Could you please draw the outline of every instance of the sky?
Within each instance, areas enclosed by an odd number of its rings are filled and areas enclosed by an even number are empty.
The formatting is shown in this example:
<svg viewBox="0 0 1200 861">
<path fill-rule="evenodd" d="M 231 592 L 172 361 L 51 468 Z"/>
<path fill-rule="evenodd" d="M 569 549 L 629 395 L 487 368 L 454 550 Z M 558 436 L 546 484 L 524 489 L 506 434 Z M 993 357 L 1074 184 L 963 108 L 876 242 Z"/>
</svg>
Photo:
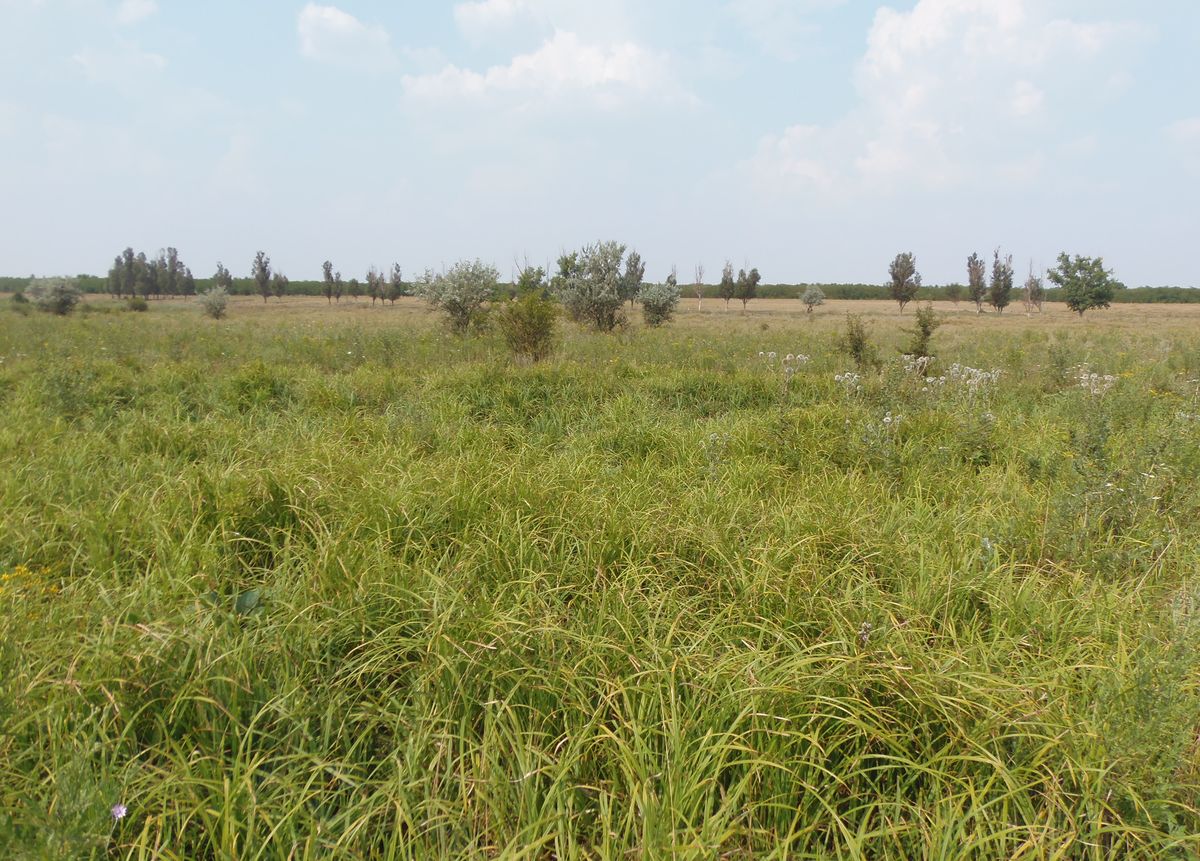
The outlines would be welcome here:
<svg viewBox="0 0 1200 861">
<path fill-rule="evenodd" d="M 348 277 L 399 261 L 408 274 L 474 257 L 496 264 L 504 278 L 526 261 L 540 266 L 591 241 L 616 239 L 640 250 L 655 281 L 677 266 L 685 284 L 701 262 L 711 283 L 725 261 L 759 267 L 765 282 L 883 282 L 895 253 L 913 251 L 926 283 L 964 282 L 969 254 L 1012 253 L 1018 273 L 1051 266 L 1060 251 L 1101 256 L 1127 285 L 1200 285 L 1200 1 L 1184 0 L 338 0 L 336 5 L 279 0 L 0 0 L 0 275 L 102 273 L 125 245 L 149 252 L 174 245 L 199 277 L 212 274 L 218 260 L 243 275 L 260 248 L 291 278 L 316 278 L 326 258 Z"/>
</svg>

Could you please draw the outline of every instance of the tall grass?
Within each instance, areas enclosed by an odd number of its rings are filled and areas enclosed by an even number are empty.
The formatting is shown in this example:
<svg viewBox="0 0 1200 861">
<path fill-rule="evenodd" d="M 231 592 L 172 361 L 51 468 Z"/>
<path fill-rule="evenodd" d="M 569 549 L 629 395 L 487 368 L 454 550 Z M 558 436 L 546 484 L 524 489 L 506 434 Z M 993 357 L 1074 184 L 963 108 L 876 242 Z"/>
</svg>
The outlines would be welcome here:
<svg viewBox="0 0 1200 861">
<path fill-rule="evenodd" d="M 498 339 L 454 340 L 427 323 L 255 319 L 221 323 L 156 311 L 61 320 L 4 313 L 0 329 L 0 809 L 4 857 L 183 859 L 452 858 L 1194 858 L 1200 851 L 1197 666 L 1200 661 L 1200 587 L 1196 575 L 1199 438 L 1196 340 L 1115 333 L 1099 323 L 1070 337 L 938 334 L 936 375 L 957 361 L 1006 372 L 985 391 L 927 384 L 890 361 L 851 390 L 833 380 L 850 366 L 832 333 L 797 322 L 763 330 L 726 322 L 609 337 L 569 332 L 558 357 L 537 368 L 511 366 Z M 787 379 L 757 358 L 762 350 L 810 354 L 811 362 Z M 1075 384 L 1073 366 L 1083 361 L 1120 379 L 1099 396 Z M 894 357 L 899 329 L 876 331 Z"/>
</svg>

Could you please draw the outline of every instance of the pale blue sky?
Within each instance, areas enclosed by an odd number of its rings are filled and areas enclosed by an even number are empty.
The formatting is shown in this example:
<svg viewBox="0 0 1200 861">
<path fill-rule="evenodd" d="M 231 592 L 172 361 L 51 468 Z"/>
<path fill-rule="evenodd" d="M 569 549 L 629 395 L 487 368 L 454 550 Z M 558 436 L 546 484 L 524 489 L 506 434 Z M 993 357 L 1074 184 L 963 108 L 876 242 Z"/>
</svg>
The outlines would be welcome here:
<svg viewBox="0 0 1200 861">
<path fill-rule="evenodd" d="M 616 238 L 640 249 L 658 280 L 676 263 L 685 281 L 702 261 L 711 280 L 725 259 L 759 266 L 766 281 L 882 281 L 894 253 L 912 249 L 928 283 L 963 280 L 967 254 L 1001 245 L 1023 269 L 1050 265 L 1059 250 L 1100 255 L 1130 284 L 1200 284 L 1193 255 L 1200 239 L 1200 6 L 1197 0 L 520 0 L 465 2 L 341 0 L 335 5 L 269 0 L 0 0 L 0 194 L 4 198 L 0 274 L 103 272 L 119 249 L 176 246 L 198 275 L 209 275 L 219 258 L 241 275 L 259 247 L 293 278 L 315 278 L 327 256 L 348 276 L 398 260 L 409 272 L 479 255 L 508 273 L 517 259 L 543 263 L 590 240 Z"/>
</svg>

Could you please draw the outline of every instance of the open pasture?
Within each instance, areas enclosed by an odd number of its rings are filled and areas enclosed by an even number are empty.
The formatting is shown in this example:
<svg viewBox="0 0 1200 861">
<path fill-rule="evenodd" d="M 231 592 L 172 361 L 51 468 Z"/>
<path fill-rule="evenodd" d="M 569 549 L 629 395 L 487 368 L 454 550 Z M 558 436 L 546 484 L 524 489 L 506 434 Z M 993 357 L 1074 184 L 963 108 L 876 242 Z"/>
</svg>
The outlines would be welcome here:
<svg viewBox="0 0 1200 861">
<path fill-rule="evenodd" d="M 1200 854 L 1200 579 L 1200 306 L 1120 306 L 1079 319 L 1058 305 L 1028 317 L 1016 306 L 1000 318 L 945 304 L 928 371 L 906 370 L 900 354 L 913 318 L 888 303 L 831 301 L 807 318 L 796 300 L 753 300 L 747 313 L 684 297 L 673 326 L 597 335 L 566 326 L 558 354 L 540 366 L 514 365 L 495 336 L 454 339 L 417 303 L 234 300 L 226 321 L 203 320 L 192 303 L 163 301 L 136 315 L 94 297 L 71 319 L 0 310 L 0 839 L 8 857 L 172 859 L 1193 858 Z M 847 311 L 863 315 L 883 365 L 856 369 L 838 346 Z"/>
</svg>

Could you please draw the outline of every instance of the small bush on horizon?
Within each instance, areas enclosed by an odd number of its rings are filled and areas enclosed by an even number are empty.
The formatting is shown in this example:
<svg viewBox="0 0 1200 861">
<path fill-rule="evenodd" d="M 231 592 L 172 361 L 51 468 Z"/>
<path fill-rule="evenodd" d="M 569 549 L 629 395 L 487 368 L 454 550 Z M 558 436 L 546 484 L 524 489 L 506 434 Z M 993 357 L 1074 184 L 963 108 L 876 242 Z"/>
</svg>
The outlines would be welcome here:
<svg viewBox="0 0 1200 861">
<path fill-rule="evenodd" d="M 824 304 L 826 299 L 824 292 L 817 286 L 813 285 L 808 287 L 801 297 L 801 302 L 806 306 L 806 313 L 811 314 L 815 308 Z"/>
<path fill-rule="evenodd" d="M 215 286 L 198 294 L 198 300 L 205 315 L 213 319 L 220 319 L 225 316 L 229 298 L 229 294 L 223 286 Z"/>
<path fill-rule="evenodd" d="M 135 296 L 129 299 L 126 304 L 126 310 L 133 312 L 146 312 L 149 306 L 147 302 L 144 298 Z"/>
</svg>

